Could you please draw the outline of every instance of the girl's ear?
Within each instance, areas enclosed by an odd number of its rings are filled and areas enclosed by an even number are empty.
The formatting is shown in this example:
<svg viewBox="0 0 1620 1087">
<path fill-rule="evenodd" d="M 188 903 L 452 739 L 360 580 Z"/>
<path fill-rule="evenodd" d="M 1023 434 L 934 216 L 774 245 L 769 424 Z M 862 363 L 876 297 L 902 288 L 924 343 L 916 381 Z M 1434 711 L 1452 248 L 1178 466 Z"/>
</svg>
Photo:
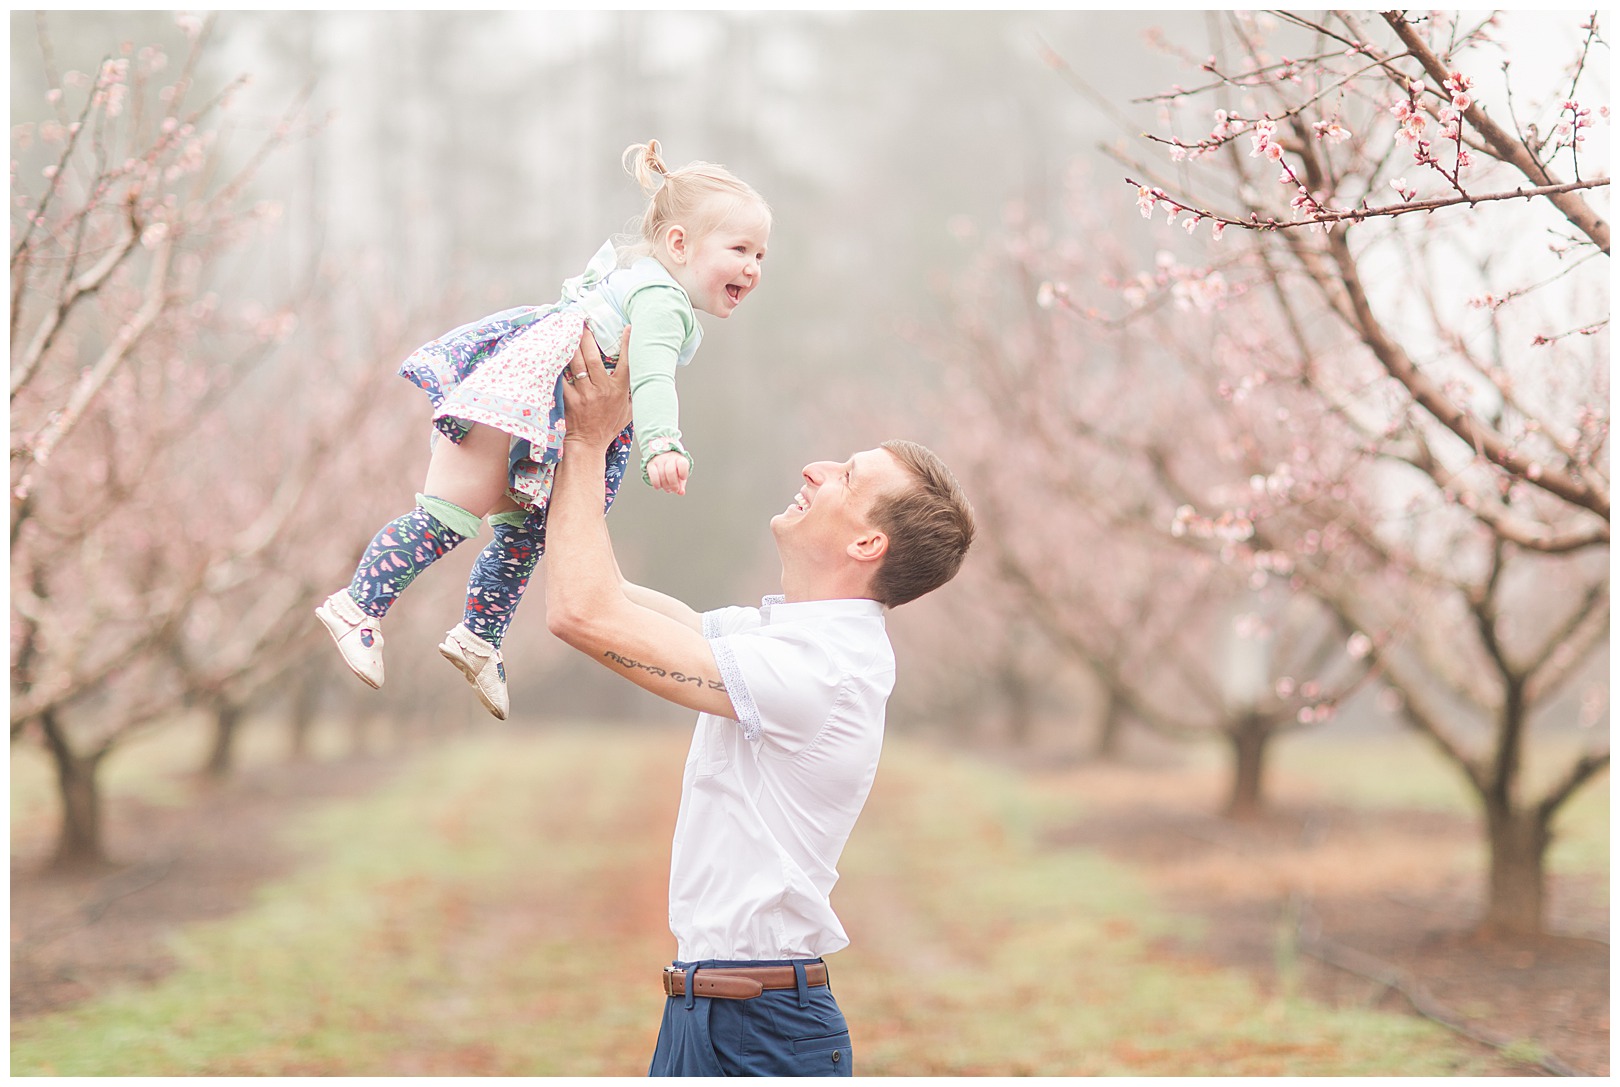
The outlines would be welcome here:
<svg viewBox="0 0 1620 1087">
<path fill-rule="evenodd" d="M 688 257 L 688 240 L 686 232 L 683 226 L 678 224 L 667 227 L 664 236 L 664 243 L 672 259 L 678 264 L 684 264 Z"/>
</svg>

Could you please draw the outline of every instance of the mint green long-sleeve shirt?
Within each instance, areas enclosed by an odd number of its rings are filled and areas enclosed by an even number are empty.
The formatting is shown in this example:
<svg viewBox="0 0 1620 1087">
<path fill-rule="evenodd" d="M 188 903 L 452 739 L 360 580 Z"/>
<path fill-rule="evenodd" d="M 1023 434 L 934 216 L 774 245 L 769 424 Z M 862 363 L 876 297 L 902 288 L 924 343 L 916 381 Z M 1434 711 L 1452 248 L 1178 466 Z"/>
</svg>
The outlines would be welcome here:
<svg viewBox="0 0 1620 1087">
<path fill-rule="evenodd" d="M 651 458 L 669 450 L 681 453 L 691 465 L 692 457 L 682 442 L 675 377 L 676 368 L 689 362 L 701 341 L 703 331 L 688 297 L 674 277 L 653 257 L 643 257 L 626 268 L 619 268 L 611 240 L 598 251 L 583 275 L 565 282 L 562 304 L 577 304 L 586 316 L 600 349 L 615 352 L 626 323 L 632 327 L 630 349 L 633 368 L 631 383 L 632 408 L 643 480 L 648 482 L 647 465 Z"/>
</svg>

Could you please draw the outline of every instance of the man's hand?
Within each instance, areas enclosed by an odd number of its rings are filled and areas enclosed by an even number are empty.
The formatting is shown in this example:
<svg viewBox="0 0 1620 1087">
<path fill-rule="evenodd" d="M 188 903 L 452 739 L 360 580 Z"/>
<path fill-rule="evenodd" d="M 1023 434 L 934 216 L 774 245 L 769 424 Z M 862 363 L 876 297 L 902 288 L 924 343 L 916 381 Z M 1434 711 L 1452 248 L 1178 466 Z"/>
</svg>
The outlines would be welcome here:
<svg viewBox="0 0 1620 1087">
<path fill-rule="evenodd" d="M 653 487 L 677 495 L 684 495 L 690 467 L 686 458 L 681 452 L 669 451 L 657 455 L 647 462 L 648 479 Z"/>
<path fill-rule="evenodd" d="M 606 368 L 593 335 L 587 327 L 583 332 L 574 357 L 564 375 L 563 394 L 566 425 L 565 446 L 577 443 L 605 451 L 619 433 L 630 423 L 632 416 L 629 392 L 629 351 L 630 330 L 627 326 L 621 339 L 617 366 L 610 372 Z"/>
</svg>

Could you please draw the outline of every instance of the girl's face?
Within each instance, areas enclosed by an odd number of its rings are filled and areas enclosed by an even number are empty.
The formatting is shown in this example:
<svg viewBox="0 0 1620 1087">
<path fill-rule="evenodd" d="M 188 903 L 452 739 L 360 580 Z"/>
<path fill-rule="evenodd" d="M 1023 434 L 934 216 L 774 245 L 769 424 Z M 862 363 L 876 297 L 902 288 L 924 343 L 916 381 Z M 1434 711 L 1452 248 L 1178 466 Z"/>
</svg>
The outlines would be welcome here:
<svg viewBox="0 0 1620 1087">
<path fill-rule="evenodd" d="M 765 214 L 737 215 L 701 236 L 689 237 L 682 227 L 671 227 L 665 238 L 670 260 L 666 261 L 672 274 L 685 290 L 695 308 L 719 318 L 727 318 L 759 283 L 769 234 L 769 222 Z"/>
</svg>

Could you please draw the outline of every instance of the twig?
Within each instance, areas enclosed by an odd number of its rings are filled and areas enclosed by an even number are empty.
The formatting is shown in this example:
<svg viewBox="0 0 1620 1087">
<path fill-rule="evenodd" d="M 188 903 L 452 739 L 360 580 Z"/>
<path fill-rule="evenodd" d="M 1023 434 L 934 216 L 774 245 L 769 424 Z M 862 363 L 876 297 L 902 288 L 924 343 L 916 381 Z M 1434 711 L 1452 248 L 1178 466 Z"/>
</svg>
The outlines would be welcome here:
<svg viewBox="0 0 1620 1087">
<path fill-rule="evenodd" d="M 1246 220 L 1181 203 L 1163 192 L 1127 177 L 1126 183 L 1139 188 L 1148 188 L 1159 202 L 1171 204 L 1180 210 L 1218 223 L 1258 230 L 1283 230 L 1303 227 L 1312 228 L 1344 222 L 1357 222 L 1379 217 L 1395 217 L 1416 212 L 1430 212 L 1441 208 L 1465 204 L 1472 206 L 1488 202 L 1558 195 L 1610 185 L 1610 178 L 1538 186 L 1485 194 L 1470 194 L 1407 202 L 1402 204 L 1350 209 L 1323 208 L 1306 219 L 1284 221 L 1271 217 L 1261 220 L 1256 212 Z"/>
</svg>

